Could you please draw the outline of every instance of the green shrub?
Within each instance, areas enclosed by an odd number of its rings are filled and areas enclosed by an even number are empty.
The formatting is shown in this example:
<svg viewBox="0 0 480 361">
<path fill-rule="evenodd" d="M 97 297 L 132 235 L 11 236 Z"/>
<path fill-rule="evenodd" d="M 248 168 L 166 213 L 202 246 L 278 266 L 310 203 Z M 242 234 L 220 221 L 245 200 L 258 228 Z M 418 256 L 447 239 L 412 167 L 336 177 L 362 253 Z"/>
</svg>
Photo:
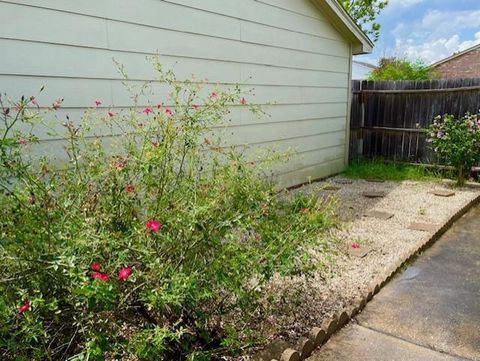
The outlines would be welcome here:
<svg viewBox="0 0 480 361">
<path fill-rule="evenodd" d="M 434 79 L 438 77 L 435 71 L 432 69 L 422 61 L 418 60 L 414 62 L 404 59 L 394 57 L 392 58 L 384 58 L 380 59 L 378 67 L 369 74 L 369 80 L 378 81 L 410 80 L 425 80 Z"/>
<path fill-rule="evenodd" d="M 178 81 L 172 73 L 155 63 L 161 83 L 169 87 L 172 108 L 159 104 L 140 109 L 136 107 L 118 113 L 95 108 L 88 110 L 80 120 L 66 119 L 60 131 L 57 124 L 50 124 L 33 96 L 13 102 L 1 97 L 0 188 L 0 209 L 2 214 L 0 245 L 0 261 L 3 269 L 0 281 L 0 359 L 5 360 L 92 360 L 137 358 L 141 360 L 179 359 L 202 360 L 233 352 L 256 340 L 248 326 L 255 315 L 261 314 L 259 302 L 263 286 L 275 273 L 294 274 L 313 267 L 306 255 L 309 247 L 320 241 L 319 233 L 333 224 L 331 204 L 318 205 L 314 196 L 277 197 L 272 182 L 259 175 L 263 162 L 252 163 L 233 148 L 224 147 L 221 139 L 211 134 L 211 128 L 226 120 L 231 105 L 247 107 L 241 87 L 225 90 L 206 91 L 206 85 L 192 81 Z M 64 140 L 67 163 L 60 167 L 52 157 L 35 158 L 38 131 L 47 130 L 53 136 Z M 62 105 L 59 99 L 48 108 L 54 112 Z M 143 87 L 139 94 L 148 93 Z"/>
<path fill-rule="evenodd" d="M 467 114 L 459 119 L 447 114 L 443 116 L 437 116 L 434 120 L 433 124 L 428 128 L 428 140 L 432 145 L 434 151 L 438 156 L 440 160 L 448 165 L 455 167 L 457 176 L 457 182 L 461 185 L 470 174 L 471 168 L 480 161 L 480 123 L 477 115 Z"/>
</svg>

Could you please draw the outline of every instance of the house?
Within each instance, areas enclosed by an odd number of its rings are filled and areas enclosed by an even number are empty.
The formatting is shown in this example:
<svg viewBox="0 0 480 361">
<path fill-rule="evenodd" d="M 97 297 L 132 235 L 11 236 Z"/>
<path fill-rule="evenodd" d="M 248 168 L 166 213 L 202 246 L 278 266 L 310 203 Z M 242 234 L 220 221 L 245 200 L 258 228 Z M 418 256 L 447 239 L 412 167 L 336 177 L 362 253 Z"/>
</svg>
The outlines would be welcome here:
<svg viewBox="0 0 480 361">
<path fill-rule="evenodd" d="M 335 0 L 115 0 L 92 0 L 72 1 L 50 0 L 23 0 L 14 2 L 0 2 L 0 46 L 2 50 L 0 65 L 0 91 L 13 98 L 33 94 L 45 84 L 45 90 L 37 100 L 41 104 L 62 96 L 65 100 L 59 114 L 74 120 L 79 118 L 86 107 L 91 107 L 95 99 L 102 99 L 106 110 L 110 107 L 119 109 L 131 106 L 132 101 L 122 86 L 122 79 L 112 62 L 112 58 L 125 66 L 131 81 L 138 82 L 155 79 L 144 58 L 158 53 L 166 68 L 174 67 L 180 79 L 193 74 L 214 84 L 232 84 L 246 82 L 255 89 L 255 98 L 248 101 L 267 105 L 263 108 L 270 116 L 260 120 L 252 116 L 242 106 L 232 109 L 232 120 L 229 124 L 230 143 L 235 145 L 274 146 L 283 151 L 292 147 L 298 151 L 289 162 L 275 169 L 280 185 L 290 186 L 339 172 L 344 169 L 348 158 L 349 104 L 352 55 L 372 52 L 372 43 Z M 50 153 L 62 148 L 59 140 L 51 139 L 39 145 L 38 154 Z"/>
<path fill-rule="evenodd" d="M 441 79 L 477 78 L 480 78 L 480 43 L 463 51 L 455 53 L 451 56 L 437 62 L 431 65 L 430 68 L 434 70 L 438 74 Z"/>
<path fill-rule="evenodd" d="M 352 67 L 352 79 L 355 80 L 363 80 L 367 79 L 370 73 L 377 68 L 376 66 L 368 63 L 356 60 L 353 60 Z"/>
</svg>

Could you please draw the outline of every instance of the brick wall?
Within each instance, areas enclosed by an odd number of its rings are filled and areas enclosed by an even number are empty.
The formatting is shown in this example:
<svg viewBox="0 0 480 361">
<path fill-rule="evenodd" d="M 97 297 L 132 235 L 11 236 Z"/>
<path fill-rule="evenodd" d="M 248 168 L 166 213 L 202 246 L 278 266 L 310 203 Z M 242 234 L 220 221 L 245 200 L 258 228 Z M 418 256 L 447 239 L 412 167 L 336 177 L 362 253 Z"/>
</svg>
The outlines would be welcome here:
<svg viewBox="0 0 480 361">
<path fill-rule="evenodd" d="M 473 78 L 480 77 L 480 49 L 474 49 L 469 52 L 441 64 L 434 68 L 439 74 L 442 79 L 467 78 Z"/>
</svg>

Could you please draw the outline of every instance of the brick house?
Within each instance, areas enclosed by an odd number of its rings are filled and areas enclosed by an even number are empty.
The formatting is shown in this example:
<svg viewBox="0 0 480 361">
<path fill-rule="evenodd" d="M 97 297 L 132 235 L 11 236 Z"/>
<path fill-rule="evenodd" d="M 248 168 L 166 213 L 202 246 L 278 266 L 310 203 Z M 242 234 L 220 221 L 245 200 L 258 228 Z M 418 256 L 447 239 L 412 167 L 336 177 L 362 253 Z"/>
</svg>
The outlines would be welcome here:
<svg viewBox="0 0 480 361">
<path fill-rule="evenodd" d="M 480 44 L 479 44 L 460 52 L 456 53 L 451 56 L 437 62 L 431 65 L 430 68 L 436 71 L 441 79 L 470 78 L 480 78 Z"/>
</svg>

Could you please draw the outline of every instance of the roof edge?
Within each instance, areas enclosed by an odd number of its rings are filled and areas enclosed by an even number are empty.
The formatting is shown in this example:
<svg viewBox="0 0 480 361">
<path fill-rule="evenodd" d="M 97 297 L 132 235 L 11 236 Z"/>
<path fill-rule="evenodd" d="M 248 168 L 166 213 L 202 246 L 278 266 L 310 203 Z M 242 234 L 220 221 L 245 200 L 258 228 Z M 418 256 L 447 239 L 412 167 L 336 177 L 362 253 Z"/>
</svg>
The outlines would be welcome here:
<svg viewBox="0 0 480 361">
<path fill-rule="evenodd" d="M 461 51 L 456 53 L 455 53 L 450 56 L 436 62 L 430 65 L 429 68 L 433 68 L 438 66 L 444 63 L 461 56 L 469 52 L 478 48 L 480 48 L 480 43 Z"/>
<path fill-rule="evenodd" d="M 352 49 L 353 55 L 367 54 L 373 51 L 374 44 L 370 39 L 355 22 L 340 4 L 337 0 L 311 0 L 315 6 L 324 12 L 331 21 L 333 26 L 350 41 L 352 42 Z"/>
</svg>

